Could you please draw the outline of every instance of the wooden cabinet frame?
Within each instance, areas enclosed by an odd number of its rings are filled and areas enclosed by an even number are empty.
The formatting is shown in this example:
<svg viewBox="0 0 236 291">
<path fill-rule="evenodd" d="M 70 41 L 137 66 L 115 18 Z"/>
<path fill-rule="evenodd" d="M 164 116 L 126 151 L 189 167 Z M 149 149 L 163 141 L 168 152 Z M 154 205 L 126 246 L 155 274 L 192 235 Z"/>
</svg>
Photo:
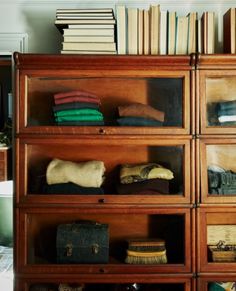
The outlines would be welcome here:
<svg viewBox="0 0 236 291">
<path fill-rule="evenodd" d="M 233 99 L 232 95 L 228 100 L 222 91 L 219 95 L 216 88 L 214 88 L 214 85 L 207 87 L 207 81 L 211 80 L 215 80 L 216 86 L 222 79 L 222 83 L 224 83 L 223 77 L 226 80 L 230 78 L 236 79 L 236 59 L 235 55 L 231 54 L 232 55 L 199 55 L 196 62 L 196 80 L 197 84 L 196 103 L 197 113 L 197 119 L 196 124 L 200 124 L 200 129 L 197 128 L 197 133 L 204 134 L 236 134 L 236 126 L 213 126 L 208 125 L 207 118 L 207 99 L 210 98 L 211 102 L 215 102 L 219 100 L 229 101 Z M 230 89 L 230 84 L 226 84 L 226 89 L 233 93 Z M 206 90 L 210 87 L 210 93 Z M 232 87 L 232 81 L 231 84 Z M 209 96 L 206 95 L 209 94 Z"/>
<path fill-rule="evenodd" d="M 109 90 L 116 90 L 116 94 L 121 100 L 125 98 L 125 92 L 126 88 L 124 85 L 125 79 L 130 82 L 129 97 L 131 102 L 137 100 L 138 91 L 143 92 L 143 102 L 147 102 L 147 98 L 150 98 L 150 93 L 144 91 L 145 80 L 162 78 L 177 79 L 182 80 L 182 126 L 146 127 L 142 129 L 139 127 L 132 127 L 132 134 L 172 134 L 174 129 L 175 134 L 189 134 L 194 127 L 190 128 L 190 112 L 194 113 L 194 92 L 190 86 L 194 77 L 191 57 L 187 56 L 181 56 L 177 57 L 171 56 L 140 56 L 138 59 L 133 56 L 88 56 L 70 57 L 61 55 L 61 56 L 28 55 L 16 54 L 15 59 L 17 71 L 16 78 L 17 85 L 16 96 L 16 133 L 42 133 L 53 134 L 57 133 L 100 134 L 130 134 L 130 129 L 119 126 L 104 126 L 84 127 L 78 126 L 65 127 L 52 126 L 55 124 L 38 124 L 31 125 L 28 120 L 30 109 L 30 102 L 35 103 L 39 92 L 49 99 L 48 104 L 52 104 L 52 95 L 60 90 L 66 90 L 61 85 L 63 81 L 68 83 L 67 90 L 76 90 L 78 86 L 76 79 L 81 80 L 83 87 L 91 86 L 91 82 L 94 82 L 94 88 L 101 97 L 105 107 L 104 106 L 105 115 L 110 105 L 112 105 L 109 99 L 113 97 L 114 102 L 118 102 L 117 106 L 120 104 L 114 96 L 109 96 Z M 108 83 L 106 91 L 102 91 L 101 80 L 108 80 Z M 140 88 L 136 86 L 138 78 L 143 80 L 140 84 Z M 43 116 L 48 109 L 46 108 L 39 113 Z M 124 80 L 122 83 L 116 82 L 118 79 Z M 34 88 L 30 92 L 30 84 Z M 49 118 L 46 114 L 45 119 Z M 33 98 L 34 102 L 29 100 Z M 41 101 L 41 107 L 44 105 Z"/>
<path fill-rule="evenodd" d="M 195 222 L 193 209 L 172 207 L 173 208 L 157 207 L 153 208 L 147 207 L 131 207 L 126 209 L 116 206 L 116 208 L 108 208 L 92 206 L 86 208 L 79 205 L 75 205 L 70 208 L 61 207 L 39 208 L 24 208 L 16 212 L 16 238 L 18 242 L 18 246 L 16 250 L 16 272 L 27 274 L 60 274 L 65 275 L 71 273 L 76 274 L 76 278 L 82 278 L 88 275 L 97 277 L 100 274 L 105 281 L 113 274 L 130 274 L 130 277 L 143 274 L 190 273 L 194 265 L 194 258 L 192 255 L 194 247 L 194 227 Z M 53 234 L 57 225 L 66 221 L 73 222 L 73 219 L 87 219 L 101 222 L 108 223 L 110 227 L 110 243 L 113 244 L 118 240 L 124 240 L 129 236 L 157 236 L 164 231 L 162 227 L 166 226 L 168 231 L 164 234 L 168 238 L 174 230 L 173 227 L 182 231 L 182 237 L 176 238 L 176 246 L 179 242 L 178 248 L 183 254 L 176 254 L 176 258 L 173 257 L 174 253 L 170 254 L 169 259 L 169 263 L 157 265 L 139 265 L 125 264 L 120 258 L 116 259 L 112 258 L 108 264 L 88 264 L 62 265 L 50 262 L 38 261 L 35 255 L 37 252 L 37 245 L 35 245 L 40 235 L 40 231 L 44 231 L 50 228 Z M 53 242 L 52 238 L 47 242 L 45 242 L 46 238 L 42 238 L 42 245 L 47 245 L 49 242 L 49 249 L 53 247 L 50 242 Z M 162 221 L 162 226 L 157 223 Z M 111 244 L 111 252 L 114 251 Z M 181 233 L 177 234 L 181 237 Z"/>
<path fill-rule="evenodd" d="M 205 137 L 200 140 L 200 162 L 201 184 L 201 203 L 212 203 L 216 204 L 223 203 L 236 203 L 236 193 L 228 195 L 224 194 L 209 194 L 208 187 L 208 180 L 207 167 L 208 169 L 207 160 L 208 160 L 207 149 L 208 147 L 212 147 L 214 151 L 215 158 L 213 157 L 217 165 L 223 167 L 228 167 L 231 162 L 234 166 L 234 160 L 236 157 L 232 156 L 232 154 L 236 148 L 236 141 L 235 137 L 231 136 L 222 136 L 221 138 L 212 136 Z M 231 169 L 226 168 L 227 171 Z M 233 167 L 231 170 L 235 171 Z"/>
<path fill-rule="evenodd" d="M 94 140 L 93 138 L 89 137 L 81 139 L 78 135 L 69 139 L 65 137 L 55 136 L 52 138 L 21 138 L 16 140 L 16 147 L 18 154 L 16 171 L 20 181 L 16 184 L 17 202 L 32 203 L 41 203 L 45 204 L 52 203 L 65 203 L 69 206 L 75 203 L 80 203 L 84 204 L 89 203 L 104 205 L 111 204 L 157 204 L 171 204 L 182 203 L 189 204 L 194 198 L 194 190 L 193 186 L 190 182 L 193 175 L 192 171 L 193 169 L 191 162 L 192 151 L 190 137 L 182 138 L 176 136 L 171 138 L 167 137 L 162 137 L 156 138 L 146 135 L 145 137 L 135 136 L 130 137 L 122 136 L 110 139 L 106 137 L 98 137 Z M 182 160 L 179 171 L 176 175 L 176 179 L 181 179 L 183 184 L 183 192 L 180 194 L 140 195 L 119 195 L 115 193 L 109 192 L 103 195 L 71 195 L 72 200 L 68 200 L 66 196 L 62 195 L 34 195 L 28 191 L 28 187 L 30 183 L 34 183 L 29 176 L 29 167 L 37 172 L 37 161 L 44 164 L 54 157 L 66 160 L 84 161 L 91 159 L 96 159 L 97 157 L 105 163 L 106 170 L 105 175 L 109 175 L 109 172 L 114 172 L 119 165 L 128 161 L 133 162 L 158 162 L 162 158 L 158 154 L 159 149 L 165 153 L 165 148 L 172 156 L 170 163 L 174 162 L 175 157 Z M 120 178 L 116 173 L 114 183 L 117 183 Z M 41 175 L 45 175 L 46 169 L 44 165 L 45 170 L 40 172 Z M 74 149 L 74 155 L 71 151 L 67 151 L 68 148 Z M 105 178 L 108 182 L 112 178 Z M 133 151 L 136 154 L 132 157 Z M 166 162 L 169 160 L 164 157 Z"/>
<path fill-rule="evenodd" d="M 207 241 L 207 225 L 224 225 L 236 224 L 236 216 L 235 205 L 231 206 L 222 205 L 212 206 L 201 205 L 201 207 L 197 209 L 197 268 L 197 272 L 202 273 L 236 272 L 236 262 L 214 262 L 210 261 L 208 252 Z"/>
</svg>

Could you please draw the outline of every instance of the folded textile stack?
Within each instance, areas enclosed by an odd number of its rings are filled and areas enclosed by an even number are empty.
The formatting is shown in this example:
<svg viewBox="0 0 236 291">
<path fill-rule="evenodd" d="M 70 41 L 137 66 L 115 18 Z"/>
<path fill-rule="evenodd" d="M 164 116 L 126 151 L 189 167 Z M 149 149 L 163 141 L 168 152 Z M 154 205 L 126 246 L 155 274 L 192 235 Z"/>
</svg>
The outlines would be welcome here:
<svg viewBox="0 0 236 291">
<path fill-rule="evenodd" d="M 218 166 L 209 166 L 208 169 L 208 188 L 209 194 L 236 194 L 236 173 L 230 170 L 226 170 Z"/>
<path fill-rule="evenodd" d="M 100 100 L 97 95 L 93 94 L 93 93 L 81 90 L 77 90 L 75 91 L 65 92 L 54 94 L 54 98 L 55 106 L 53 106 L 53 109 L 55 121 L 58 125 L 104 125 L 104 120 L 103 115 L 100 111 L 99 107 L 100 103 Z"/>
<path fill-rule="evenodd" d="M 167 262 L 166 249 L 165 245 L 165 241 L 161 239 L 133 239 L 128 241 L 128 245 L 127 254 L 125 261 L 126 263 L 131 264 L 166 264 Z"/>
<path fill-rule="evenodd" d="M 236 123 L 236 99 L 235 101 L 231 101 L 221 102 L 218 103 L 216 109 L 217 107 L 218 121 L 223 125 L 235 125 Z"/>
<path fill-rule="evenodd" d="M 103 194 L 103 190 L 101 186 L 104 180 L 105 167 L 103 161 L 94 161 L 96 160 L 85 162 L 77 163 L 70 161 L 65 161 L 58 159 L 53 159 L 47 167 L 46 176 L 47 186 L 46 184 L 44 192 L 50 194 Z"/>
<path fill-rule="evenodd" d="M 169 194 L 169 180 L 174 178 L 173 172 L 170 170 L 156 163 L 147 163 L 145 164 L 127 164 L 121 165 L 120 172 L 120 183 L 118 183 L 116 187 L 119 194 Z"/>
<path fill-rule="evenodd" d="M 42 284 L 37 284 L 31 285 L 29 291 L 58 291 L 58 289 L 57 285 L 53 284 L 49 284 L 41 283 Z"/>
<path fill-rule="evenodd" d="M 164 112 L 158 110 L 148 105 L 140 103 L 133 103 L 133 104 L 121 106 L 118 106 L 118 111 L 120 119 L 119 117 L 117 120 L 118 124 L 122 126 L 162 126 L 164 121 Z"/>
<path fill-rule="evenodd" d="M 208 291 L 209 290 L 210 291 L 228 291 L 228 290 L 232 291 L 236 291 L 236 283 L 234 282 L 213 282 L 209 283 Z"/>
<path fill-rule="evenodd" d="M 84 289 L 84 285 L 75 284 L 71 285 L 63 283 L 64 284 L 60 284 L 58 290 L 59 291 L 83 291 Z"/>
</svg>

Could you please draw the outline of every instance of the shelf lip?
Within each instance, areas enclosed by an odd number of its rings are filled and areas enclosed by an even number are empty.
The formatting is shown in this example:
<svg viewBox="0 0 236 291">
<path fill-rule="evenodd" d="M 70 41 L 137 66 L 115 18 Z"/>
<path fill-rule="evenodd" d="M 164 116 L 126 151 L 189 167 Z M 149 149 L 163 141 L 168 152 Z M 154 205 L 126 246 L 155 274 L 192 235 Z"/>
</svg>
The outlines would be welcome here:
<svg viewBox="0 0 236 291">
<path fill-rule="evenodd" d="M 158 55 L 113 55 L 78 55 L 48 54 L 32 54 L 34 53 L 23 54 L 18 52 L 14 52 L 14 58 L 15 64 L 17 68 L 22 68 L 27 69 L 31 68 L 35 69 L 44 68 L 53 69 L 53 70 L 62 68 L 71 69 L 96 69 L 98 66 L 100 70 L 105 69 L 118 69 L 133 70 L 137 68 L 148 69 L 146 68 L 154 69 L 162 67 L 168 70 L 169 69 L 175 67 L 180 67 L 184 70 L 191 70 L 193 61 L 193 57 L 189 55 L 182 55 L 174 56 L 166 55 L 162 56 Z"/>
<path fill-rule="evenodd" d="M 140 136 L 155 135 L 165 136 L 170 135 L 172 136 L 174 130 L 176 135 L 190 135 L 190 131 L 188 128 L 176 127 L 164 127 L 160 128 L 152 127 L 122 127 L 108 126 L 100 127 L 94 126 L 94 127 L 70 126 L 65 127 L 61 126 L 54 126 L 49 125 L 47 126 L 36 126 L 20 127 L 17 134 L 38 134 L 53 135 L 57 134 L 74 135 L 78 135 L 82 136 L 86 135 L 109 136 L 116 136 L 121 135 L 132 136 L 136 135 Z"/>
<path fill-rule="evenodd" d="M 221 212 L 226 210 L 227 208 L 227 211 L 234 211 L 235 213 L 236 207 L 236 203 L 232 203 L 233 202 L 229 203 L 202 203 L 198 204 L 198 208 L 201 210 L 205 209 L 204 210 L 205 213 L 207 209 L 211 211 L 210 212 L 220 211 Z"/>
<path fill-rule="evenodd" d="M 135 278 L 135 281 L 142 283 L 145 282 L 142 280 L 148 279 L 152 281 L 150 282 L 157 283 L 165 283 L 167 279 L 168 282 L 177 283 L 181 283 L 181 281 L 185 282 L 194 277 L 194 273 L 189 272 L 183 273 L 176 273 L 175 271 L 171 273 L 159 273 L 151 274 L 147 273 L 139 274 L 133 273 L 135 274 L 128 274 L 122 273 L 122 283 L 128 283 Z M 36 274 L 18 272 L 17 276 L 18 278 L 30 280 L 31 279 L 36 280 L 34 279 L 39 279 L 42 281 L 49 282 L 46 280 L 51 279 L 61 282 L 62 276 L 67 279 L 75 281 L 75 275 L 68 273 L 57 273 L 53 274 L 41 273 L 34 273 Z M 83 277 L 86 281 L 86 278 L 89 279 L 89 282 L 104 282 L 104 274 L 83 274 Z M 120 281 L 120 274 L 106 274 L 106 279 L 110 278 L 110 282 L 116 283 Z M 77 278 L 77 273 L 76 276 Z"/>
<path fill-rule="evenodd" d="M 178 273 L 176 274 L 191 273 L 188 267 L 182 263 L 176 264 L 171 264 L 149 265 L 130 265 L 123 263 L 111 264 L 75 264 L 74 265 L 68 264 L 61 265 L 55 264 L 28 264 L 20 268 L 23 274 L 34 274 L 39 272 L 41 274 L 45 273 L 50 274 L 69 274 L 71 273 L 76 274 L 76 277 L 81 276 L 96 276 L 96 275 L 104 277 L 114 275 L 121 275 L 125 274 L 134 275 L 146 274 L 150 276 L 157 274 L 163 274 Z"/>
<path fill-rule="evenodd" d="M 16 208 L 25 209 L 31 208 L 33 209 L 37 208 L 38 209 L 43 208 L 52 209 L 56 208 L 59 212 L 59 209 L 82 209 L 101 211 L 103 212 L 106 211 L 114 211 L 117 213 L 122 213 L 125 209 L 129 208 L 129 211 L 126 213 L 138 213 L 142 208 L 142 213 L 157 215 L 159 214 L 158 211 L 165 209 L 173 210 L 186 209 L 191 209 L 195 208 L 195 205 L 186 202 L 186 204 L 169 204 L 165 203 L 165 204 L 156 203 L 152 204 L 140 204 L 136 203 L 124 204 L 119 203 L 107 204 L 81 203 L 66 204 L 61 202 L 57 203 L 38 203 L 36 207 L 34 204 L 36 202 L 28 202 L 30 203 L 24 202 L 25 203 L 19 202 L 21 203 L 17 203 Z"/>
<path fill-rule="evenodd" d="M 220 140 L 226 139 L 234 141 L 236 140 L 236 135 L 231 134 L 233 133 L 227 134 L 226 135 L 224 131 L 224 134 L 220 134 L 216 133 L 212 134 L 199 134 L 198 137 L 200 140 L 213 141 L 214 139 L 218 141 L 216 142 L 220 142 Z"/>
<path fill-rule="evenodd" d="M 200 70 L 203 69 L 218 69 L 222 70 L 227 69 L 235 69 L 236 67 L 236 54 L 208 54 L 210 55 L 202 54 L 198 54 L 196 58 L 196 68 Z"/>
<path fill-rule="evenodd" d="M 167 195 L 163 194 L 161 195 L 129 194 L 131 195 L 126 194 L 122 195 L 116 194 L 88 195 L 76 194 L 67 195 L 69 194 L 31 194 L 20 197 L 20 201 L 19 205 L 43 205 L 41 206 L 50 205 L 57 205 L 79 207 L 83 207 L 86 205 L 96 207 L 108 208 L 109 207 L 128 207 L 133 205 L 139 208 L 143 206 L 149 207 L 154 205 L 159 207 L 176 206 L 186 206 L 191 208 L 195 204 L 190 204 L 190 197 L 185 197 L 182 195 Z"/>
<path fill-rule="evenodd" d="M 66 140 L 77 139 L 83 140 L 96 139 L 96 141 L 115 140 L 140 141 L 142 142 L 147 140 L 146 144 L 152 140 L 156 140 L 158 143 L 158 140 L 163 141 L 163 140 L 168 142 L 173 141 L 171 144 L 175 144 L 173 140 L 178 140 L 177 145 L 182 140 L 192 140 L 194 135 L 188 134 L 139 134 L 135 133 L 129 134 L 108 134 L 104 135 L 98 134 L 81 134 L 78 132 L 73 132 L 73 128 L 70 132 L 64 133 L 59 131 L 55 133 L 41 132 L 36 134 L 32 132 L 24 132 L 16 133 L 14 137 L 24 139 L 31 138 L 41 140 L 51 138 L 53 138 L 55 141 L 62 138 Z"/>
</svg>

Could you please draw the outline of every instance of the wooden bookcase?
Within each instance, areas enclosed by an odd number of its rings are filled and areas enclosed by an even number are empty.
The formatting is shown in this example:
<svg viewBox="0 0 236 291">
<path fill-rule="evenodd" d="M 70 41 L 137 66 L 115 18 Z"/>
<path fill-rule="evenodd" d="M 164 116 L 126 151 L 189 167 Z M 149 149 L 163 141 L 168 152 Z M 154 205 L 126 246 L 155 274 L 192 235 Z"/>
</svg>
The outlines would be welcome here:
<svg viewBox="0 0 236 291">
<path fill-rule="evenodd" d="M 214 261 L 208 247 L 208 243 L 212 240 L 212 229 L 223 229 L 222 236 L 225 236 L 225 230 L 236 225 L 235 219 L 236 215 L 235 207 L 236 195 L 232 189 L 231 193 L 225 194 L 220 190 L 215 192 L 214 187 L 208 173 L 209 167 L 218 167 L 227 171 L 231 171 L 235 172 L 235 156 L 236 128 L 235 123 L 226 122 L 225 116 L 230 115 L 222 109 L 224 104 L 229 105 L 231 101 L 235 101 L 236 85 L 236 59 L 235 55 L 198 55 L 196 65 L 196 131 L 197 135 L 196 144 L 196 196 L 198 205 L 197 210 L 197 251 L 196 255 L 197 259 L 197 271 L 198 275 L 197 290 L 201 291 L 210 289 L 209 285 L 213 282 L 235 282 L 236 260 L 230 262 L 222 261 Z M 227 231 L 228 239 L 231 239 L 231 234 Z M 231 112 L 234 115 L 233 109 Z"/>
<path fill-rule="evenodd" d="M 132 283 L 149 284 L 149 290 L 181 290 L 186 291 L 195 290 L 195 137 L 195 56 L 79 56 L 20 54 L 16 53 L 14 56 L 16 69 L 15 154 L 16 163 L 15 174 L 15 291 L 29 291 L 32 284 L 39 283 L 83 283 L 87 285 L 96 284 L 98 289 L 103 284 L 119 284 Z M 80 219 L 90 219 L 109 224 L 110 231 L 109 264 L 57 264 L 55 257 L 55 238 L 57 225 L 64 222 L 72 222 Z M 103 195 L 51 195 L 43 193 L 39 178 L 45 175 L 47 165 L 52 158 L 76 161 L 82 161 L 97 159 L 104 161 L 106 172 Z M 118 165 L 126 163 L 155 162 L 168 164 L 174 173 L 174 191 L 167 195 L 118 195 L 114 186 L 119 178 Z M 101 100 L 101 109 L 105 119 L 105 126 L 56 126 L 52 117 L 53 94 L 79 89 L 88 90 L 97 94 Z M 124 244 L 128 237 L 163 237 L 166 241 L 168 263 L 158 265 L 124 264 L 125 250 Z M 165 112 L 165 121 L 162 127 L 117 126 L 116 122 L 118 106 L 135 102 L 148 104 Z"/>
</svg>

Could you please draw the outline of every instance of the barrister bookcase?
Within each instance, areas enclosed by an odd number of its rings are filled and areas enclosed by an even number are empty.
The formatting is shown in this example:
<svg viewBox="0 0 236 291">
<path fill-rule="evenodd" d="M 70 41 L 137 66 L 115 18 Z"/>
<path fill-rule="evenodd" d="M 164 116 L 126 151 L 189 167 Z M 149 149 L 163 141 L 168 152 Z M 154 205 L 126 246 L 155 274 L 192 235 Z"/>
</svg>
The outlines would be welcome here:
<svg viewBox="0 0 236 291">
<path fill-rule="evenodd" d="M 195 290 L 195 188 L 194 184 L 195 160 L 195 93 L 193 84 L 195 80 L 194 67 L 194 56 L 74 56 L 27 54 L 14 54 L 16 73 L 15 112 L 15 157 L 16 161 L 15 202 L 15 290 L 25 291 L 32 289 L 34 284 L 53 284 L 57 286 L 62 282 L 84 284 L 86 290 L 101 290 L 114 290 L 117 284 L 127 284 L 138 283 L 148 290 Z M 56 231 L 58 224 L 71 223 L 83 219 L 109 224 L 109 262 L 105 264 L 58 264 L 56 258 Z M 106 169 L 105 173 L 104 194 L 95 195 L 79 194 L 46 194 L 42 186 L 45 181 L 45 176 L 48 163 L 55 158 L 76 162 L 80 162 L 97 159 L 103 161 Z M 54 93 L 88 89 L 101 99 L 101 111 L 104 117 L 104 126 L 61 126 L 56 124 L 53 117 Z M 157 162 L 167 166 L 174 174 L 170 194 L 117 194 L 116 184 L 119 179 L 119 165 L 127 163 L 133 164 Z M 165 239 L 168 264 L 125 264 L 127 239 L 135 237 L 160 238 Z M 121 126 L 117 124 L 117 106 L 131 104 L 135 102 L 146 104 L 164 112 L 165 120 L 161 126 Z"/>
<path fill-rule="evenodd" d="M 96 56 L 20 54 L 16 53 L 14 57 L 16 70 L 15 115 L 15 158 L 16 162 L 15 175 L 15 290 L 29 291 L 36 284 L 52 284 L 58 288 L 59 283 L 84 284 L 86 290 L 114 290 L 118 284 L 141 284 L 144 290 L 208 290 L 210 283 L 221 280 L 236 281 L 236 262 L 214 262 L 209 254 L 208 243 L 209 230 L 212 226 L 235 227 L 236 193 L 226 194 L 211 194 L 208 171 L 211 165 L 235 172 L 236 128 L 234 122 L 219 121 L 218 109 L 221 103 L 233 102 L 235 98 L 236 59 L 234 55 L 149 56 Z M 56 258 L 56 229 L 60 223 L 71 223 L 81 219 L 98 221 L 109 225 L 110 232 L 109 249 L 109 262 L 105 264 L 58 264 Z M 103 194 L 90 195 L 86 194 L 47 194 L 43 189 L 47 165 L 54 158 L 76 162 L 81 162 L 97 159 L 103 161 L 106 169 Z M 104 125 L 86 126 L 64 126 L 56 124 L 53 117 L 54 93 L 89 89 L 101 99 L 101 111 L 104 117 Z M 126 163 L 135 164 L 157 162 L 167 166 L 174 174 L 170 194 L 117 194 L 116 185 L 119 180 L 119 166 Z M 167 264 L 125 264 L 126 249 L 125 245 L 128 238 L 134 237 L 161 238 L 165 240 L 168 260 Z M 136 102 L 149 105 L 165 113 L 165 120 L 161 126 L 121 126 L 117 124 L 118 106 L 130 104 Z"/>
<path fill-rule="evenodd" d="M 233 120 L 235 111 L 231 106 L 234 105 L 235 98 L 236 62 L 235 55 L 198 55 L 196 65 L 196 137 L 196 178 L 197 220 L 197 272 L 198 276 L 197 285 L 197 290 L 212 290 L 215 282 L 235 282 L 236 277 L 235 268 L 236 265 L 235 258 L 228 259 L 223 258 L 219 252 L 212 253 L 209 247 L 213 241 L 216 245 L 218 240 L 234 245 L 234 235 L 236 208 L 235 209 L 236 196 L 232 179 L 235 172 L 234 168 L 236 132 L 236 125 Z M 222 174 L 215 174 L 218 170 Z M 217 183 L 216 177 L 220 177 Z"/>
</svg>

